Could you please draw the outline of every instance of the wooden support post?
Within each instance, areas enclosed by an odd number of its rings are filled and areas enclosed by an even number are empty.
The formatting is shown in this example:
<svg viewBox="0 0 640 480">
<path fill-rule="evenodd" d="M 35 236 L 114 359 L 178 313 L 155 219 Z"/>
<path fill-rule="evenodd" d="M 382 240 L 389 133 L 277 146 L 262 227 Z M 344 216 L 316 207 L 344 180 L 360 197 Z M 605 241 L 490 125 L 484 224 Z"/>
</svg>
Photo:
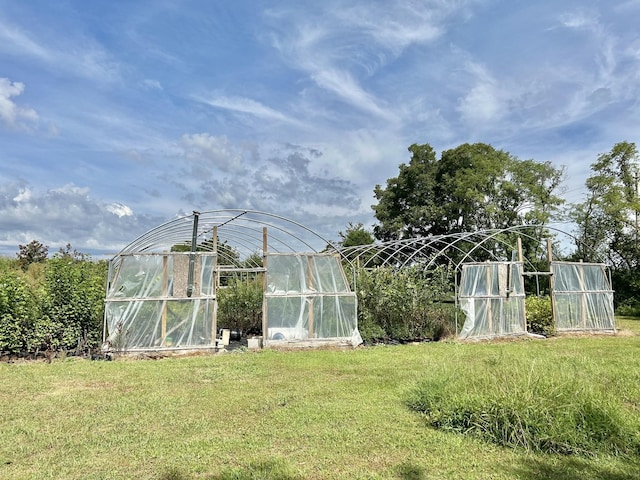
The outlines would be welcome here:
<svg viewBox="0 0 640 480">
<path fill-rule="evenodd" d="M 552 269 L 553 256 L 552 249 L 552 242 L 551 238 L 547 238 L 547 256 L 549 267 L 550 276 L 549 277 L 549 294 L 550 298 L 551 310 L 552 322 L 555 327 L 556 324 L 556 316 L 554 296 L 555 294 L 555 282 Z"/>
<path fill-rule="evenodd" d="M 267 260 L 268 244 L 268 236 L 267 227 L 263 227 L 263 266 L 264 270 L 263 277 L 263 295 L 262 318 L 262 326 L 263 344 L 267 346 L 268 322 L 268 310 L 267 303 L 266 294 L 268 287 L 268 264 Z"/>
<path fill-rule="evenodd" d="M 212 233 L 212 249 L 213 253 L 212 278 L 212 292 L 214 297 L 213 302 L 213 306 L 211 328 L 211 343 L 215 348 L 217 335 L 217 319 L 218 305 L 217 292 L 219 285 L 219 277 L 218 262 L 217 249 L 218 241 L 217 226 L 214 226 Z"/>
<path fill-rule="evenodd" d="M 586 331 L 587 313 L 586 288 L 584 275 L 583 260 L 580 260 L 579 275 L 579 283 L 581 294 L 580 292 L 581 304 L 581 318 L 582 328 Z"/>
<path fill-rule="evenodd" d="M 522 241 L 521 237 L 518 237 L 517 240 L 518 260 L 519 262 L 523 262 L 523 254 Z"/>
<path fill-rule="evenodd" d="M 166 335 L 167 325 L 167 306 L 168 286 L 168 256 L 163 254 L 162 269 L 162 295 L 163 297 L 161 315 L 161 346 L 165 346 Z"/>
<path fill-rule="evenodd" d="M 314 297 L 310 295 L 308 302 L 309 313 L 308 330 L 308 338 L 315 338 L 314 329 Z M 309 255 L 307 258 L 307 289 L 312 292 L 313 289 L 313 256 Z"/>
<path fill-rule="evenodd" d="M 493 295 L 492 288 L 492 284 L 491 265 L 487 263 L 486 268 L 486 279 L 488 300 L 487 309 L 488 318 L 489 326 L 489 332 L 493 333 L 492 305 Z"/>
</svg>

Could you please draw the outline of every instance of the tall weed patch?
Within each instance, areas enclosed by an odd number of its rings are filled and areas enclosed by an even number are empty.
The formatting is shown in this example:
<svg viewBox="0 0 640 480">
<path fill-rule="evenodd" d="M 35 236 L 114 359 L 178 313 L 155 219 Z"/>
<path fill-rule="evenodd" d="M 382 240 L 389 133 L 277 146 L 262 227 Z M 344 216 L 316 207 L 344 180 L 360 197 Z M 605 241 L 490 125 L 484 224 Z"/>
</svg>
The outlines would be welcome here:
<svg viewBox="0 0 640 480">
<path fill-rule="evenodd" d="M 590 365 L 573 364 L 572 368 L 562 367 L 552 361 L 538 359 L 528 362 L 524 359 L 496 357 L 476 364 L 445 368 L 433 374 L 419 386 L 409 404 L 415 410 L 422 413 L 430 426 L 439 429 L 475 436 L 495 444 L 538 452 L 592 456 L 599 454 L 634 456 L 640 454 L 640 420 L 637 412 L 626 407 L 613 391 L 606 391 L 606 380 L 594 384 L 592 375 L 582 375 L 581 371 L 590 369 Z"/>
</svg>

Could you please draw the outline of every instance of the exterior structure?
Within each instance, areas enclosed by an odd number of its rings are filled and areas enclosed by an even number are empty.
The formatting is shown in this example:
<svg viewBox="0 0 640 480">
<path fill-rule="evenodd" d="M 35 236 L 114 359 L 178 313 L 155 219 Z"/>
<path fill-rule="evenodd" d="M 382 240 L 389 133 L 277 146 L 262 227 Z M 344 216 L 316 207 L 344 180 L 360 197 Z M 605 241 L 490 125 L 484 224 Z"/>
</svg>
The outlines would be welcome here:
<svg viewBox="0 0 640 480">
<path fill-rule="evenodd" d="M 216 348 L 220 342 L 218 327 L 218 294 L 230 276 L 262 279 L 263 291 L 262 328 L 263 346 L 274 346 L 301 343 L 347 343 L 355 346 L 362 342 L 357 328 L 357 302 L 345 275 L 339 255 L 316 252 L 311 243 L 328 243 L 309 229 L 284 218 L 260 212 L 237 210 L 195 212 L 160 226 L 137 239 L 110 260 L 106 299 L 104 327 L 104 348 L 115 350 L 143 350 Z"/>
</svg>

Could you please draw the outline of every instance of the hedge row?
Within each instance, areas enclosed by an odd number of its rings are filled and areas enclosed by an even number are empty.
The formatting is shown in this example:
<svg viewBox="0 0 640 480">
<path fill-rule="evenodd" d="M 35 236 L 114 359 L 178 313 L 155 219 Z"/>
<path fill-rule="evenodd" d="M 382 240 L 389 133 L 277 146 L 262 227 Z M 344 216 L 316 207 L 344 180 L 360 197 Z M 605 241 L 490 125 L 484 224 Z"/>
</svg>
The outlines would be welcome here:
<svg viewBox="0 0 640 480">
<path fill-rule="evenodd" d="M 107 263 L 75 259 L 67 256 L 61 256 L 38 263 L 32 263 L 24 273 L 15 260 L 2 259 L 0 265 L 0 352 L 12 354 L 36 354 L 46 352 L 64 351 L 77 354 L 90 351 L 101 345 L 105 284 Z"/>
</svg>

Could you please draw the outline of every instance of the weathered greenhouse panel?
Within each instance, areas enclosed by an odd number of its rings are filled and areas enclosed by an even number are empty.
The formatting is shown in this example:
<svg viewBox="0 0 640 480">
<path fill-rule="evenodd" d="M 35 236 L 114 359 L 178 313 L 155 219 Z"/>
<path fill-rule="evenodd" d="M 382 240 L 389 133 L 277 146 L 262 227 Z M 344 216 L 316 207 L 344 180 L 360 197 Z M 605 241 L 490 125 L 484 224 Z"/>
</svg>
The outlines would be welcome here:
<svg viewBox="0 0 640 480">
<path fill-rule="evenodd" d="M 332 339 L 357 344 L 361 342 L 357 327 L 356 294 L 350 290 L 338 257 L 332 255 L 314 254 L 274 254 L 267 257 L 267 286 L 265 292 L 265 317 L 264 321 L 265 339 L 268 345 L 280 342 L 313 341 Z"/>
<path fill-rule="evenodd" d="M 498 336 L 526 334 L 525 299 L 522 262 L 488 262 L 467 264 L 462 265 L 460 284 L 458 295 L 460 306 L 466 317 L 463 327 L 459 335 L 461 339 L 474 338 L 488 338 Z"/>
<path fill-rule="evenodd" d="M 201 253 L 194 258 L 193 277 L 189 283 L 190 255 L 182 253 L 146 254 L 124 255 L 112 264 L 106 298 L 105 315 L 106 330 L 108 334 L 107 344 L 119 349 L 145 349 L 175 347 L 199 347 L 211 345 L 215 342 L 215 322 L 214 255 Z M 190 284 L 192 291 L 188 292 Z"/>
<path fill-rule="evenodd" d="M 551 267 L 553 282 L 552 294 L 555 322 L 558 331 L 615 331 L 613 292 L 605 264 L 576 263 L 564 262 L 552 262 Z"/>
</svg>

